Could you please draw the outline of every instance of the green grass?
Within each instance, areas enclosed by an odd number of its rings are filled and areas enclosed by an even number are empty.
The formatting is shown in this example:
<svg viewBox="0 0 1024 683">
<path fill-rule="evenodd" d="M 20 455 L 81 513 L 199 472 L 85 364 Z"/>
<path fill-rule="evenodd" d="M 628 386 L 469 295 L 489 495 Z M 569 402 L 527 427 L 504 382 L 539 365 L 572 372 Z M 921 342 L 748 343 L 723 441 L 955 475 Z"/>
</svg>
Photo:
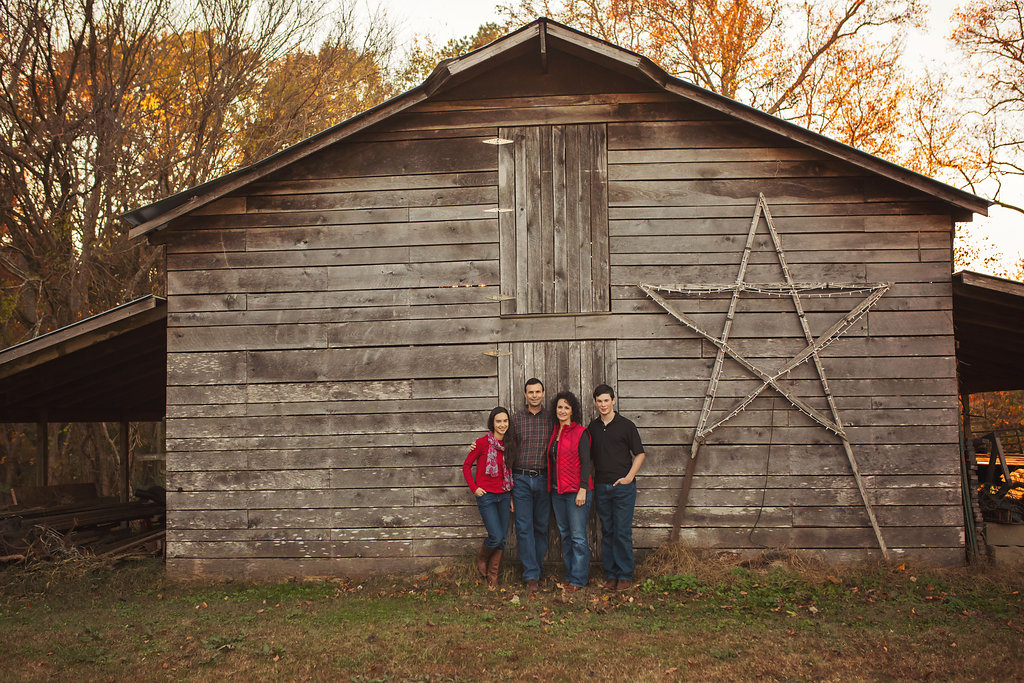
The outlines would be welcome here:
<svg viewBox="0 0 1024 683">
<path fill-rule="evenodd" d="M 595 588 L 567 595 L 554 586 L 531 600 L 506 569 L 504 589 L 491 592 L 471 578 L 470 564 L 418 577 L 271 583 L 176 583 L 167 579 L 159 561 L 143 561 L 112 567 L 88 563 L 0 569 L 0 631 L 3 635 L 2 680 L 338 680 L 342 681 L 595 680 L 769 680 L 1024 679 L 1024 605 L 1020 572 L 919 569 L 884 565 L 841 568 L 812 565 L 791 558 L 758 565 L 721 553 L 669 550 L 653 554 L 642 566 L 637 588 L 625 595 L 608 595 Z"/>
</svg>

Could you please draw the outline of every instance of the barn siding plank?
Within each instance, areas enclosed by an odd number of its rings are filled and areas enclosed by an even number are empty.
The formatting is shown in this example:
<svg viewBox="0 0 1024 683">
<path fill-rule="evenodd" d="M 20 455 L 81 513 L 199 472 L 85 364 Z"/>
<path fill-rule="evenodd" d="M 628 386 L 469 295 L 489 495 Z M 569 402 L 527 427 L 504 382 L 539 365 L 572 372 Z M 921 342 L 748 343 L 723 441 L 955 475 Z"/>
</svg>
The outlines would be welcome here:
<svg viewBox="0 0 1024 683">
<path fill-rule="evenodd" d="M 818 160 L 812 161 L 735 161 L 715 160 L 711 161 L 663 162 L 615 163 L 609 169 L 609 180 L 703 179 L 783 177 L 834 177 L 838 176 L 859 177 L 864 173 L 850 166 Z"/>
<path fill-rule="evenodd" d="M 866 237 L 861 233 L 886 232 L 884 244 L 889 245 L 888 236 L 900 239 L 893 233 L 910 234 L 920 234 L 922 238 L 944 243 L 951 239 L 947 216 L 935 215 L 884 215 L 873 215 L 787 216 L 782 224 L 786 230 L 783 238 L 787 243 L 810 233 L 822 238 L 843 239 L 847 236 L 853 242 L 858 235 L 862 241 Z M 738 215 L 732 218 L 697 218 L 691 217 L 663 218 L 621 217 L 610 221 L 611 237 L 739 235 L 744 235 L 749 228 L 750 214 L 749 210 L 746 216 Z M 626 209 L 620 209 L 615 213 L 622 214 Z M 732 209 L 739 214 L 738 206 Z"/>
<path fill-rule="evenodd" d="M 579 190 L 583 170 L 580 164 L 580 126 L 566 127 L 565 136 L 565 144 L 566 190 L 566 247 L 568 251 L 566 280 L 567 300 L 567 311 L 571 313 L 581 311 L 580 303 L 582 299 L 580 272 L 582 258 L 580 230 L 582 222 L 580 205 L 578 199 Z"/>
<path fill-rule="evenodd" d="M 556 311 L 555 296 L 555 264 L 554 187 L 554 174 L 553 127 L 548 126 L 538 130 L 539 140 L 539 153 L 538 158 L 539 174 L 537 180 L 540 190 L 539 238 L 542 249 L 538 279 L 532 282 L 533 287 L 542 290 L 540 306 L 536 311 L 551 312 Z"/>
<path fill-rule="evenodd" d="M 550 247 L 545 241 L 542 222 L 543 180 L 541 137 L 542 129 L 538 127 L 526 127 L 524 131 L 524 145 L 521 151 L 526 156 L 524 176 L 517 177 L 517 186 L 523 185 L 526 205 L 526 217 L 527 260 L 524 279 L 519 282 L 518 286 L 526 289 L 526 308 L 516 310 L 522 313 L 544 312 L 543 304 L 548 283 L 544 271 L 545 253 Z"/>
<path fill-rule="evenodd" d="M 492 171 L 461 173 L 430 173 L 414 175 L 397 175 L 286 181 L 260 182 L 252 183 L 245 188 L 244 193 L 256 196 L 351 192 L 362 192 L 388 190 L 402 190 L 492 186 L 497 184 L 497 173 Z"/>
<path fill-rule="evenodd" d="M 497 314 L 498 306 L 497 302 L 490 301 L 485 303 L 469 302 L 459 304 L 427 305 L 362 306 L 348 307 L 339 306 L 319 308 L 282 308 L 211 314 L 200 313 L 172 314 L 168 315 L 168 326 L 173 328 L 243 325 L 283 325 L 300 323 L 323 323 L 339 321 L 365 321 L 407 319 L 423 320 L 452 318 L 458 316 L 486 317 Z"/>
<path fill-rule="evenodd" d="M 546 106 L 527 106 L 518 98 L 503 98 L 508 107 L 474 107 L 466 110 L 424 111 L 410 111 L 389 121 L 388 130 L 412 130 L 477 126 L 507 126 L 522 125 L 525 121 L 532 125 L 573 124 L 600 121 L 673 121 L 702 115 L 693 113 L 693 109 L 670 102 L 640 102 L 582 103 L 565 106 L 550 104 Z"/>
<path fill-rule="evenodd" d="M 607 133 L 605 125 L 595 125 L 590 127 L 592 139 L 591 187 L 590 206 L 592 251 L 593 255 L 592 266 L 593 311 L 607 311 L 610 307 L 610 284 L 609 280 L 610 252 L 608 225 L 608 179 L 607 156 Z"/>
<path fill-rule="evenodd" d="M 786 202 L 777 197 L 770 201 L 772 213 L 776 219 L 794 216 L 802 217 L 873 216 L 900 215 L 933 215 L 943 213 L 943 208 L 934 202 L 884 201 L 865 203 L 836 203 L 797 201 Z M 752 214 L 752 207 L 756 199 L 756 193 L 747 203 L 702 205 L 698 206 L 609 206 L 610 220 L 659 219 L 687 219 L 702 218 L 717 219 L 743 217 L 749 220 Z"/>
<path fill-rule="evenodd" d="M 498 162 L 498 205 L 500 276 L 500 296 L 513 298 L 506 300 L 501 300 L 501 314 L 509 314 L 515 311 L 516 284 L 517 280 L 516 222 L 515 157 L 514 144 L 502 144 L 497 146 Z M 497 136 L 504 140 L 509 140 L 513 134 L 508 128 L 500 128 Z"/>
<path fill-rule="evenodd" d="M 591 312 L 595 310 L 593 280 L 594 257 L 592 231 L 592 214 L 591 193 L 593 171 L 594 143 L 591 126 L 579 126 L 577 130 L 578 134 L 578 157 L 576 161 L 579 171 L 579 184 L 570 189 L 575 190 L 575 196 L 570 195 L 570 201 L 576 201 L 578 208 L 577 216 L 578 224 L 577 230 L 579 255 L 579 285 L 580 297 L 578 310 L 582 312 Z"/>
<path fill-rule="evenodd" d="M 496 360 L 482 353 L 490 348 L 485 345 L 450 345 L 452 346 L 419 348 L 411 347 L 400 348 L 380 347 L 351 350 L 343 348 L 294 351 L 253 351 L 248 354 L 248 381 L 254 384 L 270 382 L 377 380 L 420 378 L 477 377 L 496 377 Z"/>
<path fill-rule="evenodd" d="M 488 243 L 409 247 L 407 246 L 342 249 L 315 249 L 211 253 L 176 257 L 170 270 L 190 270 L 321 266 L 384 264 L 421 262 L 494 260 L 498 259 L 498 243 Z"/>
<path fill-rule="evenodd" d="M 736 122 L 714 122 L 704 121 L 694 122 L 676 121 L 678 122 L 608 123 L 609 150 L 638 149 L 707 148 L 738 148 L 795 146 L 768 135 L 747 124 Z"/>
<path fill-rule="evenodd" d="M 470 287 L 434 287 L 367 290 L 338 290 L 329 292 L 275 293 L 256 293 L 246 294 L 246 310 L 273 310 L 326 309 L 368 307 L 399 309 L 413 307 L 438 305 L 481 304 L 492 301 L 498 290 L 494 285 Z"/>
<path fill-rule="evenodd" d="M 431 173 L 461 173 L 479 171 L 496 171 L 493 147 L 482 143 L 487 131 L 480 131 L 479 135 L 435 140 L 430 139 L 353 143 L 329 147 L 306 159 L 302 164 L 292 165 L 275 173 L 271 180 L 287 181 L 366 176 L 398 176 Z"/>
<path fill-rule="evenodd" d="M 567 206 L 569 202 L 567 197 L 566 126 L 553 126 L 551 132 L 552 208 L 553 266 L 552 271 L 553 285 L 553 304 L 549 310 L 555 313 L 566 313 L 569 309 L 568 278 L 570 257 L 567 224 Z"/>
<path fill-rule="evenodd" d="M 247 248 L 251 251 L 375 248 L 393 246 L 400 235 L 401 244 L 413 247 L 481 243 L 494 243 L 498 241 L 498 224 L 491 214 L 483 214 L 475 219 L 458 221 L 404 222 L 397 225 L 379 222 L 355 223 L 342 226 L 337 224 L 326 227 L 321 225 L 300 227 L 278 226 L 247 230 Z"/>
<path fill-rule="evenodd" d="M 528 238 L 530 198 L 531 192 L 526 180 L 530 171 L 526 153 L 527 131 L 521 128 L 510 129 L 510 137 L 513 141 L 514 159 L 515 213 L 515 260 L 516 268 L 515 312 L 524 313 L 529 310 L 528 290 L 525 284 L 528 278 L 527 264 L 530 251 Z"/>
</svg>

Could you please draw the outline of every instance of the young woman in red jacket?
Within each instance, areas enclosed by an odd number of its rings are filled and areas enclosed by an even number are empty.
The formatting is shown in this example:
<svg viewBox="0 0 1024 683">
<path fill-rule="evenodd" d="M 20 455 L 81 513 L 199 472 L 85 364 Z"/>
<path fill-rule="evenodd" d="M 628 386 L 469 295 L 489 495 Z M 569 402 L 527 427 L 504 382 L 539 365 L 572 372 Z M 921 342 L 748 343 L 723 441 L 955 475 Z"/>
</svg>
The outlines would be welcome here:
<svg viewBox="0 0 1024 683">
<path fill-rule="evenodd" d="M 557 419 L 547 447 L 549 489 L 557 526 L 560 532 L 565 570 L 566 590 L 578 590 L 588 583 L 590 556 L 587 535 L 587 521 L 592 498 L 593 485 L 591 476 L 590 435 L 580 424 L 582 413 L 579 400 L 572 392 L 564 391 L 555 396 L 552 411 Z"/>
<path fill-rule="evenodd" d="M 476 560 L 477 572 L 493 587 L 497 587 L 499 570 L 509 526 L 512 482 L 511 469 L 506 462 L 506 445 L 504 439 L 510 424 L 508 409 L 498 406 L 491 411 L 487 421 L 488 433 L 476 440 L 463 465 L 463 473 L 470 490 L 474 493 L 480 514 L 488 535 L 481 547 Z M 472 470 L 475 464 L 475 478 Z"/>
</svg>

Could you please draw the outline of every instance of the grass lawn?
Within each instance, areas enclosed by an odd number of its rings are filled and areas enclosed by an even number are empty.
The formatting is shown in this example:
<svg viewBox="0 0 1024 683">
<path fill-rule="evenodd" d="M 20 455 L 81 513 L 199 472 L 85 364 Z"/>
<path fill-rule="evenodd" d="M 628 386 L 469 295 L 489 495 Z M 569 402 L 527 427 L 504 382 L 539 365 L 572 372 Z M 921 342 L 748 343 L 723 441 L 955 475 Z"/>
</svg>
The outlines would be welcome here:
<svg viewBox="0 0 1024 683">
<path fill-rule="evenodd" d="M 532 599 L 521 588 L 511 567 L 504 570 L 504 589 L 490 592 L 472 577 L 469 560 L 419 576 L 307 582 L 249 583 L 173 582 L 166 578 L 159 560 L 138 560 L 115 567 L 86 563 L 0 569 L 0 680 L 208 680 L 447 681 L 511 679 L 562 680 L 719 680 L 1024 679 L 1024 576 L 1005 570 L 935 570 L 899 565 L 835 568 L 786 557 L 743 563 L 736 555 L 677 549 L 655 552 L 640 567 L 636 589 L 611 596 L 594 587 L 568 595 L 555 584 Z"/>
</svg>

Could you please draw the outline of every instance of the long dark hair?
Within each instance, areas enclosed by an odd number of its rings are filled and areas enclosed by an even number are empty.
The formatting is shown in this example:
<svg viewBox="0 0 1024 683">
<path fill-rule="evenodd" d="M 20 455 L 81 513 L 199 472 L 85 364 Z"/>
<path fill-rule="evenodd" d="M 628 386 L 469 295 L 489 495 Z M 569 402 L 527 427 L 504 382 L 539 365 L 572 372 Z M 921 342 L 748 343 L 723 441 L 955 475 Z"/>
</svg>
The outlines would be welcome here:
<svg viewBox="0 0 1024 683">
<path fill-rule="evenodd" d="M 494 430 L 494 420 L 497 415 L 504 413 L 509 416 L 509 427 L 511 427 L 511 415 L 507 409 L 501 406 L 497 406 L 491 410 L 487 420 L 487 427 L 488 431 L 493 432 Z"/>
<path fill-rule="evenodd" d="M 556 409 L 559 400 L 564 399 L 569 405 L 571 409 L 571 421 L 580 424 L 582 419 L 582 410 L 580 401 L 572 391 L 562 391 L 555 396 L 551 403 L 551 412 L 553 424 L 557 425 L 558 421 Z"/>
<path fill-rule="evenodd" d="M 487 428 L 489 432 L 493 433 L 494 429 L 494 421 L 495 417 L 503 413 L 509 416 L 509 426 L 503 438 L 505 467 L 509 468 L 513 467 L 517 457 L 516 441 L 512 427 L 511 413 L 505 408 L 501 406 L 497 406 L 491 410 L 487 420 Z"/>
</svg>

